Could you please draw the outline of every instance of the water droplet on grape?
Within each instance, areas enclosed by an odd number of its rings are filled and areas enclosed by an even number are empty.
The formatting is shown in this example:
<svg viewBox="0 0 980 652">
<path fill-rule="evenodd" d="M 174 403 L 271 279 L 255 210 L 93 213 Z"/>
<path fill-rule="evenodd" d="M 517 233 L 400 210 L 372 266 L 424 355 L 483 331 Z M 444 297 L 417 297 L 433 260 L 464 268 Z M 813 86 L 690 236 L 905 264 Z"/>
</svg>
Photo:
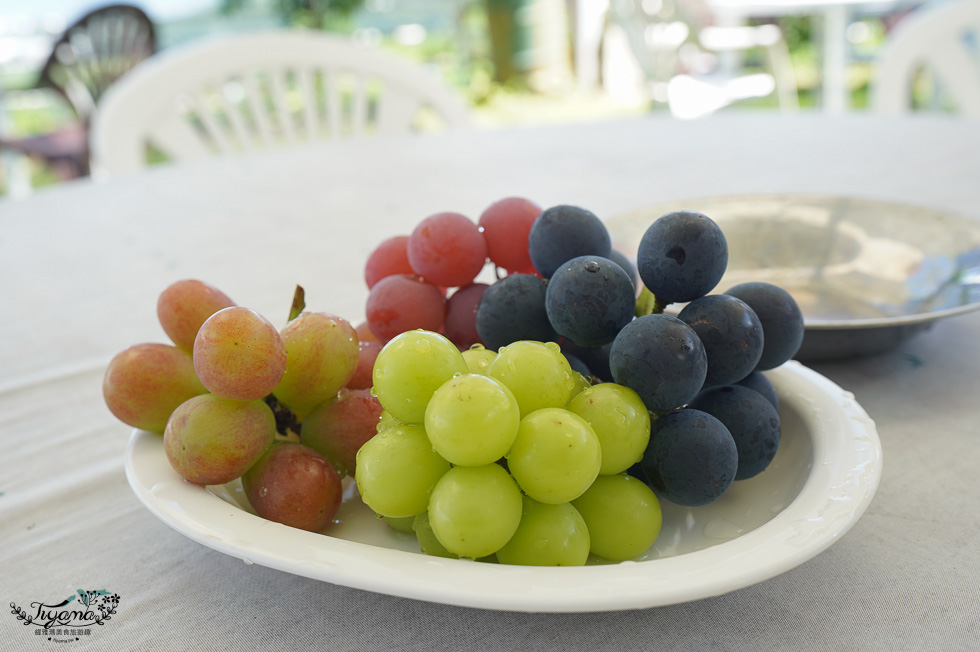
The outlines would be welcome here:
<svg viewBox="0 0 980 652">
<path fill-rule="evenodd" d="M 599 263 L 590 260 L 586 263 L 584 267 L 585 271 L 592 273 L 596 273 L 600 271 L 601 267 L 600 267 Z"/>
</svg>

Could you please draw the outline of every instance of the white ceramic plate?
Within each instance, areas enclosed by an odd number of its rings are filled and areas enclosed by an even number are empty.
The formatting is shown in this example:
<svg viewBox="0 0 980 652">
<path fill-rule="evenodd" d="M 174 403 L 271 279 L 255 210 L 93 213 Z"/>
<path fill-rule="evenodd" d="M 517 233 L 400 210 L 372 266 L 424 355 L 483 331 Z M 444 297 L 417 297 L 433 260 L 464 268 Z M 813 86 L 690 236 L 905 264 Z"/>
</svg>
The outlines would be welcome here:
<svg viewBox="0 0 980 652">
<path fill-rule="evenodd" d="M 654 546 L 638 561 L 571 568 L 536 568 L 437 558 L 421 554 L 412 536 L 395 532 L 363 505 L 349 481 L 343 506 L 328 536 L 294 529 L 259 518 L 250 511 L 238 483 L 204 489 L 181 480 L 166 460 L 160 436 L 136 430 L 126 450 L 126 475 L 136 495 L 152 513 L 182 534 L 206 546 L 243 560 L 314 579 L 391 595 L 462 606 L 525 612 L 594 612 L 653 607 L 719 595 L 769 579 L 814 557 L 838 540 L 864 513 L 877 487 L 881 472 L 881 449 L 874 423 L 850 394 L 822 376 L 794 361 L 767 373 L 779 393 L 783 433 L 780 448 L 769 468 L 754 478 L 738 482 L 717 502 L 698 508 L 682 508 L 663 501 L 664 526 Z"/>
</svg>

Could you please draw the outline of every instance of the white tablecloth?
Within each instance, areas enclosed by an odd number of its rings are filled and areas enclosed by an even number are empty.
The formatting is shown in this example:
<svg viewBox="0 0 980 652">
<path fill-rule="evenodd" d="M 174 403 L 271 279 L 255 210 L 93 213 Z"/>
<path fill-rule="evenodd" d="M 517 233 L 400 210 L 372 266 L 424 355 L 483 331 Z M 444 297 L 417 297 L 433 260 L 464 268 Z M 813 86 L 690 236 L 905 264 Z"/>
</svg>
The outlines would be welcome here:
<svg viewBox="0 0 980 652">
<path fill-rule="evenodd" d="M 0 581 L 5 606 L 52 602 L 84 590 L 104 589 L 121 597 L 113 619 L 64 644 L 8 615 L 0 618 L 0 648 L 14 650 L 466 649 L 509 650 L 980 650 L 980 501 L 977 497 L 977 413 L 980 312 L 948 319 L 884 356 L 814 367 L 854 395 L 878 425 L 886 463 L 878 493 L 864 517 L 826 552 L 777 578 L 718 597 L 646 610 L 577 614 L 510 613 L 428 603 L 331 585 L 240 561 L 194 542 L 155 519 L 136 499 L 124 478 L 123 455 L 131 429 L 113 419 L 101 400 L 101 375 L 111 355 L 138 341 L 167 341 L 155 317 L 156 295 L 173 280 L 199 277 L 225 290 L 234 300 L 283 321 L 295 283 L 305 285 L 309 306 L 360 321 L 366 296 L 361 265 L 380 238 L 407 231 L 431 212 L 454 210 L 475 216 L 492 201 L 508 195 L 528 196 L 543 205 L 578 203 L 605 217 L 656 202 L 709 195 L 767 192 L 830 193 L 924 204 L 980 218 L 980 123 L 935 118 L 732 116 L 682 123 L 658 119 L 403 139 L 384 143 L 326 146 L 167 168 L 101 183 L 81 182 L 43 192 L 26 201 L 0 203 Z"/>
</svg>

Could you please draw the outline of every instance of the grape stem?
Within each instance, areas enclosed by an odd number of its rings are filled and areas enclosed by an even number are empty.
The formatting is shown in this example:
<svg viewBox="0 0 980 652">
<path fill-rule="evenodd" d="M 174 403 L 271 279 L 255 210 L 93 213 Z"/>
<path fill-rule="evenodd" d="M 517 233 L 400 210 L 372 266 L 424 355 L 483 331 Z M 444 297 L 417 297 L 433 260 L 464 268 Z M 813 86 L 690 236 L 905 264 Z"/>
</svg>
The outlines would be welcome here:
<svg viewBox="0 0 980 652">
<path fill-rule="evenodd" d="M 301 424 L 295 413 L 287 407 L 278 401 L 274 395 L 270 394 L 264 400 L 271 409 L 275 417 L 277 434 L 288 440 L 299 441 L 299 435 L 301 428 Z"/>
<path fill-rule="evenodd" d="M 643 286 L 636 303 L 635 314 L 636 317 L 652 314 L 662 314 L 667 304 L 661 304 L 656 297 L 647 287 Z"/>
</svg>

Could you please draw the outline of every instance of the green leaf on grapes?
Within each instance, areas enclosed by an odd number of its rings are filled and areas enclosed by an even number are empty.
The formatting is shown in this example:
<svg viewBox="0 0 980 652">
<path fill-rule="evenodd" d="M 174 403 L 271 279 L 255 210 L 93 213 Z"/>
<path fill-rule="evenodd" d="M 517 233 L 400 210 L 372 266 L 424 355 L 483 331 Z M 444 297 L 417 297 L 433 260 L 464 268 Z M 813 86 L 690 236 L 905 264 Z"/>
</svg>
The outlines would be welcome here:
<svg viewBox="0 0 980 652">
<path fill-rule="evenodd" d="M 297 285 L 294 294 L 290 310 L 288 321 L 291 321 L 301 314 L 305 308 L 305 292 L 302 286 Z"/>
<path fill-rule="evenodd" d="M 665 305 L 660 304 L 655 296 L 648 288 L 644 286 L 641 291 L 636 303 L 635 316 L 638 317 L 650 314 L 659 314 L 663 312 Z"/>
</svg>

